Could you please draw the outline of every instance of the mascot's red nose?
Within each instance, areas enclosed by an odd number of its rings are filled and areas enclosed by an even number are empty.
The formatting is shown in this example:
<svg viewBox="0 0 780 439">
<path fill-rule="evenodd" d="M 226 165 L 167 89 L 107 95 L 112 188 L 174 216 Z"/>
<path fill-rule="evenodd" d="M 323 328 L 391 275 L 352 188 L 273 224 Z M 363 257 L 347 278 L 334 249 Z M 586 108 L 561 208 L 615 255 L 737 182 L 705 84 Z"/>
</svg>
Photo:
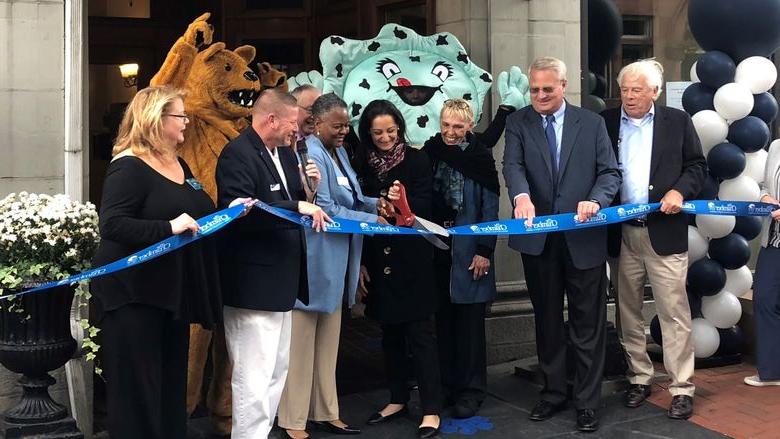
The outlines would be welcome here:
<svg viewBox="0 0 780 439">
<path fill-rule="evenodd" d="M 407 79 L 402 77 L 397 79 L 397 86 L 404 86 L 402 87 L 410 86 L 412 85 L 410 81 Z"/>
</svg>

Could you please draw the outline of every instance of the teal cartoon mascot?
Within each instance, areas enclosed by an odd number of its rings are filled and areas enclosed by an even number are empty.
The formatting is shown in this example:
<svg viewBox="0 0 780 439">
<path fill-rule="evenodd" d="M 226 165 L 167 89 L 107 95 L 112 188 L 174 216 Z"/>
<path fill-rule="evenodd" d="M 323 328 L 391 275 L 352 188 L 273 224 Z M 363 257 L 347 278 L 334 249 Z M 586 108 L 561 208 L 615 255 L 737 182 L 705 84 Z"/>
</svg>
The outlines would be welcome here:
<svg viewBox="0 0 780 439">
<path fill-rule="evenodd" d="M 304 72 L 289 80 L 287 87 L 291 90 L 302 83 L 310 83 L 326 93 L 333 92 L 341 97 L 348 105 L 354 133 L 362 111 L 369 102 L 378 99 L 390 100 L 402 113 L 407 125 L 407 139 L 411 145 L 420 146 L 439 131 L 439 115 L 445 100 L 453 98 L 462 98 L 471 104 L 475 119 L 479 121 L 485 98 L 493 82 L 492 75 L 472 62 L 465 49 L 453 34 L 444 32 L 422 37 L 411 29 L 393 23 L 384 25 L 376 37 L 368 40 L 354 40 L 332 35 L 321 42 L 320 57 L 324 72 Z M 529 104 L 527 77 L 515 66 L 508 72 L 502 72 L 498 78 L 498 91 L 501 98 L 501 105 L 494 121 L 498 120 L 501 126 L 496 141 L 503 130 L 503 121 L 508 114 Z M 487 141 L 486 146 L 494 146 Z"/>
</svg>

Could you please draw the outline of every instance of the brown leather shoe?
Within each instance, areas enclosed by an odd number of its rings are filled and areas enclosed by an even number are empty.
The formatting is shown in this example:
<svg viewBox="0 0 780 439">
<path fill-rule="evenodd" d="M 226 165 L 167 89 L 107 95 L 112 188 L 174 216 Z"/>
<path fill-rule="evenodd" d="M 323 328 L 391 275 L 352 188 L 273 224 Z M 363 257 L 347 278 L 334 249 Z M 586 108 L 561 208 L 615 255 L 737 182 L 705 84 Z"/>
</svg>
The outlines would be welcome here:
<svg viewBox="0 0 780 439">
<path fill-rule="evenodd" d="M 683 395 L 677 395 L 673 397 L 670 408 L 668 412 L 668 417 L 674 419 L 679 419 L 684 420 L 690 418 L 693 413 L 693 399 L 691 396 Z"/>
<path fill-rule="evenodd" d="M 624 405 L 630 408 L 634 408 L 638 407 L 644 403 L 645 399 L 651 395 L 651 385 L 632 384 L 626 391 L 624 395 Z"/>
</svg>

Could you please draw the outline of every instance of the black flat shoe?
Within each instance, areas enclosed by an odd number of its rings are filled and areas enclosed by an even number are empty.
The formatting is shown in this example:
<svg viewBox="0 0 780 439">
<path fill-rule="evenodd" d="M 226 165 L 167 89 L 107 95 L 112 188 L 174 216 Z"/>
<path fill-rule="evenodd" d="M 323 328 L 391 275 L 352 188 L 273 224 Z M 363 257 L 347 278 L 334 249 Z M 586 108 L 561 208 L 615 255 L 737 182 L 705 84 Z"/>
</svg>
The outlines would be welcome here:
<svg viewBox="0 0 780 439">
<path fill-rule="evenodd" d="M 396 418 L 408 414 L 408 409 L 405 405 L 404 408 L 390 415 L 386 416 L 382 416 L 381 412 L 377 412 L 371 415 L 369 419 L 368 419 L 366 424 L 373 425 L 389 421 Z"/>
<path fill-rule="evenodd" d="M 327 421 L 312 421 L 313 425 L 322 430 L 333 434 L 342 435 L 356 435 L 361 433 L 360 429 L 347 425 L 344 427 L 339 427 Z"/>
<path fill-rule="evenodd" d="M 579 431 L 584 432 L 595 432 L 599 426 L 599 422 L 594 410 L 590 409 L 581 409 L 577 411 L 577 427 Z"/>
<path fill-rule="evenodd" d="M 437 437 L 439 432 L 439 427 L 433 428 L 435 427 L 433 427 L 427 426 L 418 428 L 418 437 L 421 438 L 430 438 Z"/>
<path fill-rule="evenodd" d="M 548 419 L 563 408 L 564 408 L 565 404 L 556 405 L 550 402 L 542 400 L 535 406 L 529 416 L 529 419 L 533 421 L 543 421 Z"/>
<path fill-rule="evenodd" d="M 459 399 L 453 407 L 453 417 L 459 419 L 464 419 L 469 418 L 475 416 L 481 405 L 480 401 L 472 399 Z"/>
</svg>

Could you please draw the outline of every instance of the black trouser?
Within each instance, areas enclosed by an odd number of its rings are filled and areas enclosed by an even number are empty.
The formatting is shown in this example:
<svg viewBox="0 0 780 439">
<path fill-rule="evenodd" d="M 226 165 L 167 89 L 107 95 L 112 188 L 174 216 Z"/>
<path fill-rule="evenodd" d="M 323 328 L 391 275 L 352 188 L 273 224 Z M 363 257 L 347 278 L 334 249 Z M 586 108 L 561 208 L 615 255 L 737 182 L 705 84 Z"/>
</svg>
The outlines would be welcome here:
<svg viewBox="0 0 780 439">
<path fill-rule="evenodd" d="M 573 386 L 572 398 L 576 409 L 595 409 L 599 406 L 605 354 L 606 297 L 607 280 L 604 264 L 585 270 L 577 269 L 573 264 L 563 233 L 552 233 L 547 235 L 546 244 L 543 252 L 540 256 L 522 255 L 526 281 L 534 310 L 538 359 L 546 382 L 541 393 L 541 399 L 556 404 L 561 404 L 567 400 L 567 383 L 566 350 L 567 335 L 564 330 L 563 309 L 563 300 L 565 292 L 568 305 L 569 328 L 568 335 L 573 351 L 575 376 Z"/>
<path fill-rule="evenodd" d="M 450 296 L 450 274 L 451 260 L 448 254 L 440 258 L 436 266 L 439 301 L 436 317 L 436 325 L 441 375 L 445 393 L 450 400 L 466 399 L 481 402 L 485 399 L 487 382 L 486 363 L 485 317 L 486 303 L 460 304 L 452 303 Z"/>
<path fill-rule="evenodd" d="M 179 320 L 173 320 L 170 312 L 155 307 L 138 304 L 130 304 L 106 313 L 101 323 L 103 340 L 103 367 L 106 380 L 108 416 L 108 429 L 111 439 L 173 439 L 186 438 L 186 386 L 189 330 L 188 324 Z"/>
<path fill-rule="evenodd" d="M 398 324 L 382 324 L 383 335 L 382 344 L 384 352 L 390 395 L 390 403 L 397 404 L 407 404 L 410 397 L 407 380 L 410 376 L 409 363 L 407 353 L 411 353 L 414 372 L 418 385 L 423 415 L 439 415 L 441 408 L 441 382 L 437 352 L 437 347 L 433 322 L 429 320 L 409 322 Z"/>
</svg>

